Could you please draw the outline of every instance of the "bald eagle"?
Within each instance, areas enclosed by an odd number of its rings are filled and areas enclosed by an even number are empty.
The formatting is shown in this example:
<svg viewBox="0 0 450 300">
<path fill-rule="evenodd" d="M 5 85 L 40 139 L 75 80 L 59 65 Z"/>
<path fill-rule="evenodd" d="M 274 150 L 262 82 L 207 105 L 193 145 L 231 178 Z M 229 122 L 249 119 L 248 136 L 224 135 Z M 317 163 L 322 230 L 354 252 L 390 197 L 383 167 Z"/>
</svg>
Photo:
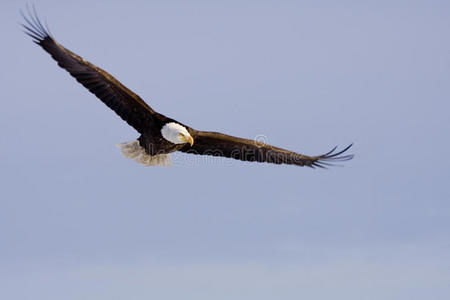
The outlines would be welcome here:
<svg viewBox="0 0 450 300">
<path fill-rule="evenodd" d="M 143 100 L 108 73 L 67 49 L 57 42 L 51 34 L 47 26 L 44 26 L 37 16 L 36 10 L 27 10 L 28 14 L 21 13 L 25 21 L 22 25 L 25 32 L 55 60 L 59 66 L 69 72 L 72 76 L 138 132 L 140 136 L 137 140 L 124 143 L 118 145 L 124 155 L 146 166 L 166 166 L 171 164 L 170 153 L 177 151 L 193 154 L 221 156 L 245 161 L 274 163 L 323 168 L 339 161 L 344 161 L 352 159 L 354 155 L 343 155 L 353 144 L 336 153 L 336 147 L 327 153 L 316 156 L 308 156 L 290 151 L 253 140 L 240 138 L 216 132 L 199 131 L 155 111 Z"/>
</svg>

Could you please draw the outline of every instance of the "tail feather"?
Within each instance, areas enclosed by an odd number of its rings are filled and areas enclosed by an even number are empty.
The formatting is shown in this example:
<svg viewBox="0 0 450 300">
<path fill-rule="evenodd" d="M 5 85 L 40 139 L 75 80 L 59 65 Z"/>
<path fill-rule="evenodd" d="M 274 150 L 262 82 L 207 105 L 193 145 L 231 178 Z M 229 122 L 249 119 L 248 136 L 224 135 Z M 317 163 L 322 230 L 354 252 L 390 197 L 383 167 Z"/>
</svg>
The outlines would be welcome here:
<svg viewBox="0 0 450 300">
<path fill-rule="evenodd" d="M 146 166 L 170 166 L 172 165 L 171 161 L 170 154 L 161 154 L 152 156 L 146 153 L 145 148 L 141 147 L 138 140 L 127 142 L 119 144 L 117 146 L 125 157 L 132 159 L 136 162 L 142 164 Z"/>
</svg>

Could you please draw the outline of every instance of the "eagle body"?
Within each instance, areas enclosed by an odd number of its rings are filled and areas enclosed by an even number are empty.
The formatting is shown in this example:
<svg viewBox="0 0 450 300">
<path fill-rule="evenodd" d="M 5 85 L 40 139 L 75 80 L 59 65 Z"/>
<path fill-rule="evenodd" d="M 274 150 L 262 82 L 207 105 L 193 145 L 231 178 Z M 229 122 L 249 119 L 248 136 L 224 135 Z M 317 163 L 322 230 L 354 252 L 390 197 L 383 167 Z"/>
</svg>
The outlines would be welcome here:
<svg viewBox="0 0 450 300">
<path fill-rule="evenodd" d="M 141 147 L 143 147 L 149 155 L 167 154 L 172 152 L 177 151 L 182 148 L 185 144 L 177 144 L 170 141 L 163 137 L 162 130 L 165 125 L 171 123 L 175 123 L 180 124 L 173 119 L 168 119 L 166 123 L 161 122 L 157 122 L 153 123 L 151 129 L 144 133 L 137 139 L 139 142 Z M 185 128 L 187 126 L 182 126 Z"/>
<path fill-rule="evenodd" d="M 155 111 L 143 100 L 108 73 L 67 49 L 57 42 L 51 34 L 47 27 L 43 26 L 36 14 L 36 10 L 31 11 L 27 9 L 28 15 L 22 14 L 25 21 L 23 25 L 26 33 L 56 61 L 59 66 L 67 71 L 79 82 L 137 131 L 141 134 L 136 140 L 118 145 L 124 155 L 146 166 L 165 166 L 170 165 L 170 153 L 177 151 L 191 154 L 220 156 L 245 161 L 315 167 L 325 167 L 339 161 L 344 161 L 352 159 L 354 155 L 342 155 L 353 145 L 351 145 L 336 153 L 336 147 L 327 153 L 315 156 L 308 156 L 252 140 L 227 135 L 222 133 L 196 130 L 177 121 Z"/>
</svg>

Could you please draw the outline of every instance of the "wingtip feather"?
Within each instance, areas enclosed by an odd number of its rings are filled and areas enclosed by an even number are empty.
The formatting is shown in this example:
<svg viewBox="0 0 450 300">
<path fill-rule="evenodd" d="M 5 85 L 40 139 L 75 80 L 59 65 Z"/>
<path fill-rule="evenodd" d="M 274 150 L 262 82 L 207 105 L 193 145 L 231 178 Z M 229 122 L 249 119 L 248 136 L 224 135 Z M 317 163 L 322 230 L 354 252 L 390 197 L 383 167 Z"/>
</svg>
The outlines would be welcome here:
<svg viewBox="0 0 450 300">
<path fill-rule="evenodd" d="M 48 27 L 47 22 L 45 27 L 40 20 L 35 6 L 34 4 L 30 10 L 30 7 L 27 3 L 26 8 L 26 12 L 21 9 L 19 11 L 25 23 L 21 23 L 22 27 L 25 29 L 25 33 L 34 39 L 33 41 L 39 44 L 47 38 L 53 38 Z"/>
<path fill-rule="evenodd" d="M 353 145 L 353 143 L 352 143 L 346 147 L 342 150 L 338 152 L 334 153 L 336 151 L 337 147 L 335 147 L 330 151 L 318 157 L 317 158 L 311 165 L 326 169 L 328 165 L 329 166 L 341 166 L 343 165 L 338 165 L 334 162 L 339 162 L 346 161 L 350 160 L 354 158 L 354 154 L 341 155 L 343 154 L 350 149 Z"/>
</svg>

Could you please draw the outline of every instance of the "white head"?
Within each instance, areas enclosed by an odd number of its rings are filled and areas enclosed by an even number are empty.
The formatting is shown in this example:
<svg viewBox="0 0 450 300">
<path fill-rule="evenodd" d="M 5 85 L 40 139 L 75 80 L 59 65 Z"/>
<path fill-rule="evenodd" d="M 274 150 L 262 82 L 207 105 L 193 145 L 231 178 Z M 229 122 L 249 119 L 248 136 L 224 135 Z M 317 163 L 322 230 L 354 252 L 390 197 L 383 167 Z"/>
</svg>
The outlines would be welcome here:
<svg viewBox="0 0 450 300">
<path fill-rule="evenodd" d="M 174 122 L 171 122 L 164 125 L 161 130 L 161 133 L 164 138 L 170 142 L 176 144 L 181 144 L 188 143 L 192 146 L 194 142 L 194 140 L 185 127 L 179 124 Z"/>
</svg>

